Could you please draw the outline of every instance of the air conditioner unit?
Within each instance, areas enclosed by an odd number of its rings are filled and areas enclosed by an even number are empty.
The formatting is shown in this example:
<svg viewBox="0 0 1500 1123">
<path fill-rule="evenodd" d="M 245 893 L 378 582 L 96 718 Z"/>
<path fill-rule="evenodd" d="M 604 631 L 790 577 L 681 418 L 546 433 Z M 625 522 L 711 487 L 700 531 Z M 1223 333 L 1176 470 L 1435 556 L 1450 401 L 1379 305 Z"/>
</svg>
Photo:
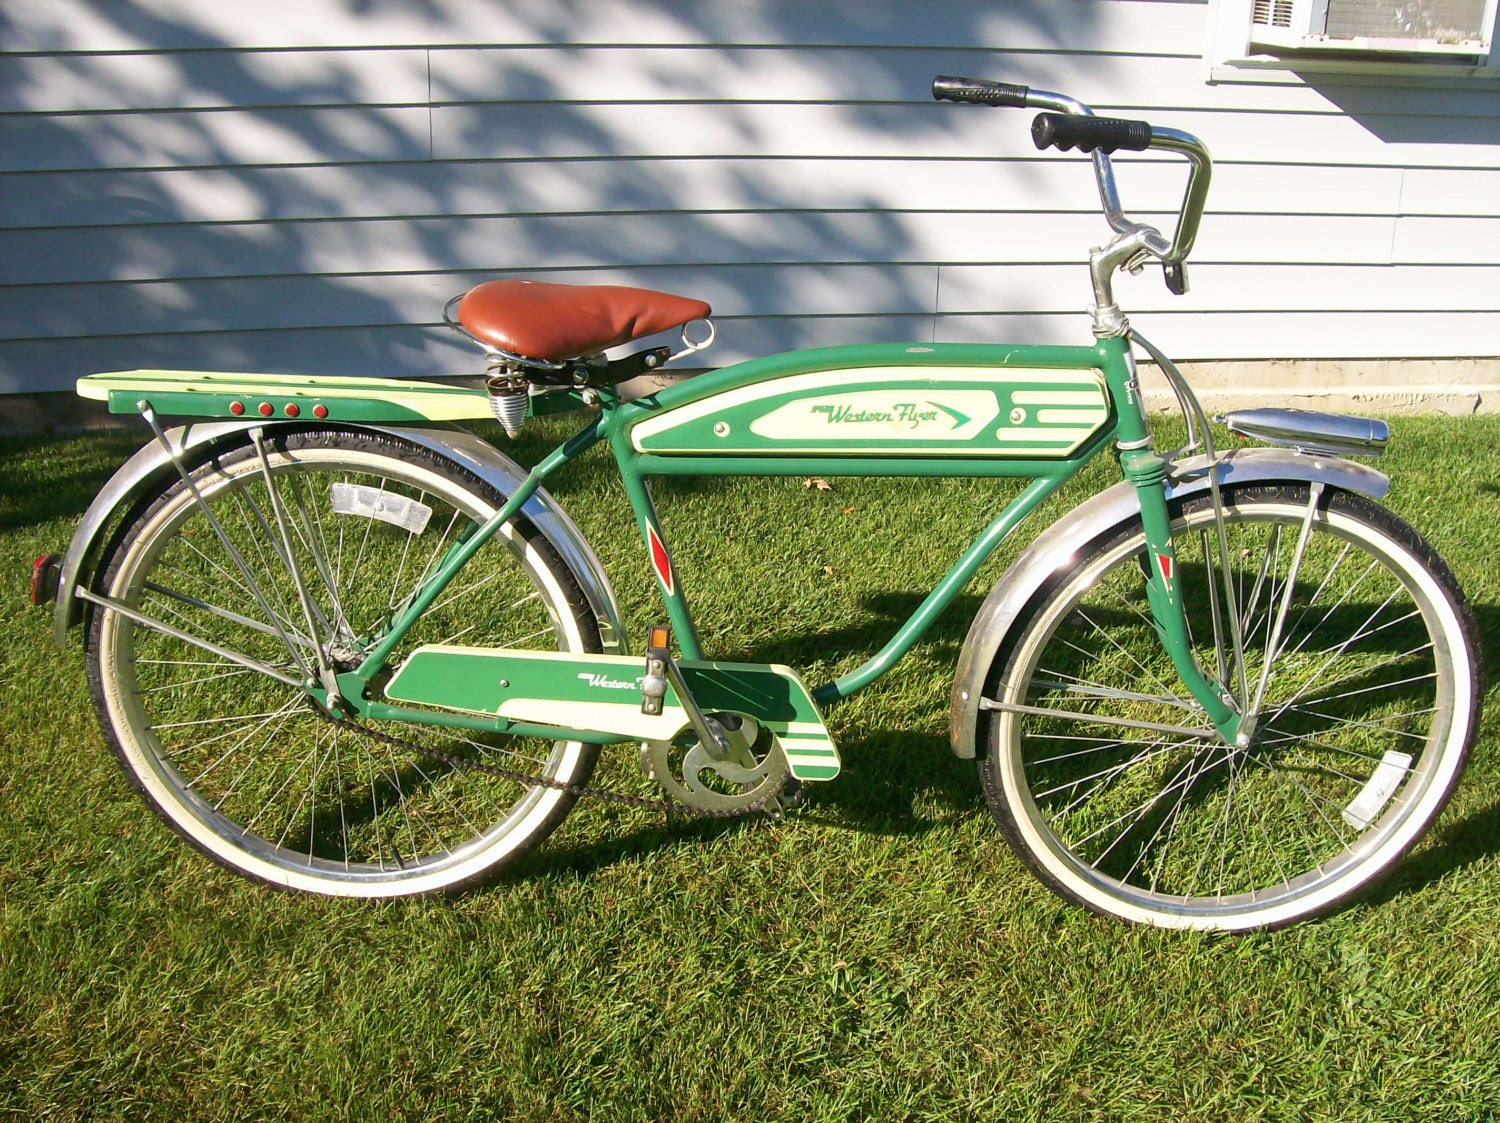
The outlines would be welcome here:
<svg viewBox="0 0 1500 1123">
<path fill-rule="evenodd" d="M 1252 0 L 1251 46 L 1267 50 L 1370 52 L 1481 57 L 1489 54 L 1497 0 Z"/>
</svg>

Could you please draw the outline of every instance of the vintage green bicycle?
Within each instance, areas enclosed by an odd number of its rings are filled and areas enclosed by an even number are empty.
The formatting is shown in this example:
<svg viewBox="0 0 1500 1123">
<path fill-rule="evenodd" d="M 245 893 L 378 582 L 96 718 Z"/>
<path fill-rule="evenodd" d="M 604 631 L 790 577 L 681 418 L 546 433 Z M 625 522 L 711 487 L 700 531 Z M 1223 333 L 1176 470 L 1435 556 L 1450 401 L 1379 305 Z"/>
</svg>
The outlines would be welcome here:
<svg viewBox="0 0 1500 1123">
<path fill-rule="evenodd" d="M 618 383 L 678 357 L 655 347 L 610 362 L 605 349 L 681 327 L 687 356 L 712 342 L 706 303 L 648 290 L 491 280 L 451 302 L 444 315 L 489 357 L 482 387 L 356 378 L 138 371 L 85 377 L 79 392 L 146 419 L 155 437 L 103 487 L 64 556 L 37 559 L 32 597 L 55 601 L 56 640 L 86 621 L 89 678 L 101 726 L 133 783 L 187 841 L 233 870 L 283 887 L 370 898 L 464 888 L 515 861 L 549 835 L 587 787 L 602 745 L 639 744 L 641 765 L 674 802 L 700 814 L 780 813 L 808 782 L 833 779 L 840 759 L 822 713 L 887 672 L 963 589 L 1002 538 L 1102 451 L 1115 453 L 1124 478 L 1047 528 L 994 585 L 971 627 L 954 675 L 952 750 L 978 762 L 985 796 L 1007 840 L 1052 889 L 1101 913 L 1167 926 L 1242 929 L 1280 925 L 1332 909 L 1393 864 L 1434 821 L 1459 776 L 1474 731 L 1478 701 L 1474 624 L 1451 572 L 1416 532 L 1377 505 L 1387 477 L 1346 457 L 1378 455 L 1388 435 L 1382 422 L 1272 408 L 1230 414 L 1228 429 L 1273 447 L 1216 450 L 1208 419 L 1173 364 L 1133 331 L 1112 296 L 1113 273 L 1161 262 L 1169 288 L 1181 294 L 1212 166 L 1201 142 L 1179 131 L 1100 117 L 1063 95 L 979 80 L 938 78 L 933 96 L 959 102 L 1036 108 L 1035 143 L 1090 153 L 1112 240 L 1091 252 L 1094 341 L 1078 346 L 887 344 L 798 351 L 719 369 L 626 402 Z M 880 652 L 851 673 L 810 689 L 789 666 L 713 660 L 703 649 L 646 481 L 681 475 L 968 477 L 1028 480 Z M 664 620 L 635 655 L 608 579 L 584 538 L 542 483 L 597 443 L 611 450 L 662 594 Z M 1122 213 L 1109 155 L 1121 148 L 1183 154 L 1191 167 L 1174 237 Z M 454 423 L 494 415 L 512 432 L 531 414 L 588 407 L 584 428 L 528 471 Z M 1165 455 L 1152 447 L 1132 347 L 1155 357 L 1183 403 L 1190 443 Z"/>
</svg>

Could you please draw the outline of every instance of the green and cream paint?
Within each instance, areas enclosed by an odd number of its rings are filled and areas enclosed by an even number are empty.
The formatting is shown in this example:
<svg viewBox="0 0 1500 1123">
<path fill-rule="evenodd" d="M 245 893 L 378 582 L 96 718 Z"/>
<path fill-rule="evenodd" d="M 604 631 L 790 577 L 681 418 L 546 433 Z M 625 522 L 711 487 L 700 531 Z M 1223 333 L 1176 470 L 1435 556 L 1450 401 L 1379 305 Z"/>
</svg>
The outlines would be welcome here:
<svg viewBox="0 0 1500 1123">
<path fill-rule="evenodd" d="M 388 627 L 357 670 L 339 678 L 351 705 L 396 720 L 428 720 L 535 735 L 546 730 L 600 740 L 670 740 L 689 724 L 684 706 L 671 694 L 658 718 L 640 713 L 641 662 L 626 657 L 458 647 L 420 647 L 397 668 L 385 691 L 392 704 L 361 700 L 407 631 L 477 549 L 514 515 L 550 474 L 603 440 L 611 446 L 679 647 L 684 676 L 701 710 L 749 715 L 777 734 L 796 777 L 827 780 L 839 772 L 838 755 L 817 708 L 874 682 L 917 641 L 1014 527 L 1115 437 L 1135 446 L 1147 437 L 1127 343 L 1112 338 L 1087 347 L 886 344 L 795 352 L 719 369 L 626 403 L 607 387 L 599 392 L 601 412 L 537 466 L 497 513 L 439 567 Z M 781 475 L 1022 476 L 1032 480 L 996 517 L 879 653 L 841 678 L 810 691 L 787 666 L 706 660 L 646 484 L 651 475 Z M 382 379 L 135 370 L 82 379 L 79 393 L 106 400 L 115 412 L 134 412 L 144 400 L 162 415 L 335 422 L 450 422 L 491 416 L 483 389 Z M 1140 492 L 1153 550 L 1170 553 L 1158 462 L 1143 445 L 1124 466 Z M 1168 627 L 1165 640 L 1195 697 L 1212 693 L 1194 670 L 1175 629 Z M 1169 569 L 1156 576 L 1159 614 L 1182 622 Z M 446 711 L 400 711 L 401 702 Z"/>
<path fill-rule="evenodd" d="M 812 455 L 856 453 L 909 456 L 1059 457 L 1075 451 L 1109 420 L 1109 409 L 1102 378 L 1093 370 L 1008 369 L 1001 371 L 968 367 L 914 367 L 907 365 L 810 372 L 746 386 L 672 409 L 632 427 L 632 444 L 639 453 L 667 455 Z"/>
<path fill-rule="evenodd" d="M 513 722 L 597 730 L 633 740 L 671 740 L 689 726 L 687 711 L 669 686 L 660 715 L 641 713 L 643 661 L 635 657 L 430 645 L 415 649 L 388 683 L 385 696 L 399 703 L 435 706 L 494 716 Z M 793 775 L 802 780 L 830 780 L 840 772 L 838 753 L 806 686 L 792 668 L 776 665 L 684 660 L 679 664 L 694 699 L 705 712 L 747 714 L 777 735 Z"/>
</svg>

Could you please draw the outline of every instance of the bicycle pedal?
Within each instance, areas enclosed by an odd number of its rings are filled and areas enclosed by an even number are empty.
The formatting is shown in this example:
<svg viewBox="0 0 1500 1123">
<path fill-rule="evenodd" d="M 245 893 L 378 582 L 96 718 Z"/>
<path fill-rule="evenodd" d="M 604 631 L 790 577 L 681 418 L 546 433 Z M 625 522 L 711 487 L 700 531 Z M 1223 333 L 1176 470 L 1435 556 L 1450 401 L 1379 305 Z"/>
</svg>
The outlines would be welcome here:
<svg viewBox="0 0 1500 1123">
<path fill-rule="evenodd" d="M 805 798 L 805 788 L 801 781 L 794 776 L 789 776 L 779 796 L 783 808 L 789 809 L 801 806 Z"/>
<path fill-rule="evenodd" d="M 804 786 L 794 776 L 788 776 L 780 792 L 764 809 L 765 814 L 778 823 L 784 821 L 786 813 L 803 805 L 805 793 Z"/>
<path fill-rule="evenodd" d="M 646 670 L 641 686 L 642 694 L 641 713 L 648 716 L 662 715 L 667 685 L 667 668 L 670 661 L 670 630 L 664 626 L 652 626 L 648 633 L 646 660 Z"/>
</svg>

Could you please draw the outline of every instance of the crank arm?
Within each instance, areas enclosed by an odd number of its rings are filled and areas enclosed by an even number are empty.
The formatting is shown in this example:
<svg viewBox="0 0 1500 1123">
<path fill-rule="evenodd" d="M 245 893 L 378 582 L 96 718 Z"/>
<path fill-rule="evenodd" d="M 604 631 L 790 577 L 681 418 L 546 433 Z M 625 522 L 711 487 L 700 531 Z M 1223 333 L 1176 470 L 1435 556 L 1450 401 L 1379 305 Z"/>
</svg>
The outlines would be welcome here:
<svg viewBox="0 0 1500 1123">
<path fill-rule="evenodd" d="M 720 760 L 727 759 L 731 753 L 731 747 L 724 733 L 706 717 L 690 690 L 680 668 L 670 654 L 668 628 L 655 625 L 650 631 L 646 661 L 646 676 L 643 686 L 642 712 L 649 714 L 661 712 L 665 684 L 670 684 L 701 744 Z"/>
</svg>

